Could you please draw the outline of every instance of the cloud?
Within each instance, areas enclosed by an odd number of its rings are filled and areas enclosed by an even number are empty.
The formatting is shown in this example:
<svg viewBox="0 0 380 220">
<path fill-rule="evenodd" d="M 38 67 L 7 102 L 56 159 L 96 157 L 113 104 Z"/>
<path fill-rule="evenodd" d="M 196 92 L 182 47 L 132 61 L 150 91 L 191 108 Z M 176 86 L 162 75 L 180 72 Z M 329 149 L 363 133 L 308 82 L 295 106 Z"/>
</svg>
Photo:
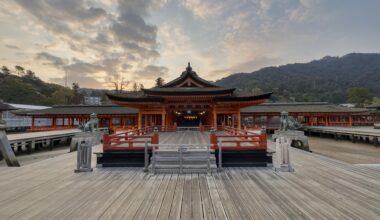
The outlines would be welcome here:
<svg viewBox="0 0 380 220">
<path fill-rule="evenodd" d="M 85 78 L 78 78 L 78 74 L 96 78 L 98 82 L 104 82 L 107 78 L 122 74 L 129 78 L 134 78 L 135 73 L 143 71 L 151 71 L 146 66 L 154 64 L 159 58 L 160 54 L 157 49 L 157 27 L 145 21 L 152 11 L 162 6 L 166 1 L 142 0 L 103 0 L 95 2 L 84 0 L 16 0 L 22 10 L 26 11 L 28 15 L 32 17 L 34 22 L 49 32 L 49 43 L 44 46 L 45 51 L 38 52 L 34 58 L 38 61 L 42 61 L 44 65 L 55 66 L 59 71 L 68 70 L 74 79 L 85 80 Z M 52 54 L 64 54 L 65 60 L 61 55 L 57 56 Z M 112 3 L 116 7 L 110 7 Z"/>
<path fill-rule="evenodd" d="M 136 76 L 136 79 L 140 80 L 143 79 L 147 79 L 149 80 L 161 77 L 163 78 L 167 76 L 168 72 L 168 68 L 167 68 L 163 66 L 148 65 L 143 69 L 135 72 Z"/>
<path fill-rule="evenodd" d="M 61 68 L 66 64 L 67 64 L 67 61 L 59 57 L 53 55 L 46 52 L 40 52 L 36 54 L 35 59 L 38 60 L 42 60 L 47 61 L 49 62 L 45 62 L 44 65 L 51 65 L 56 67 Z"/>
<path fill-rule="evenodd" d="M 226 76 L 230 74 L 243 72 L 247 72 L 249 73 L 267 66 L 275 65 L 280 62 L 281 62 L 280 59 L 276 58 L 263 57 L 260 57 L 247 61 L 239 63 L 228 68 L 222 69 L 217 69 L 212 71 L 209 75 L 210 77 L 217 76 L 220 78 L 224 76 Z"/>
<path fill-rule="evenodd" d="M 182 0 L 181 3 L 186 9 L 192 12 L 192 14 L 198 18 L 202 19 L 206 19 L 212 17 L 218 16 L 218 15 L 222 14 L 225 5 L 224 2 L 217 0 Z"/>
<path fill-rule="evenodd" d="M 294 9 L 289 11 L 288 16 L 289 14 L 289 19 L 292 21 L 303 21 L 312 16 L 312 12 L 316 4 L 316 1 L 314 0 L 299 0 L 299 2 L 298 6 Z"/>
<path fill-rule="evenodd" d="M 7 44 L 4 46 L 10 49 L 18 50 L 22 49 L 21 48 L 17 46 L 9 44 Z"/>
</svg>

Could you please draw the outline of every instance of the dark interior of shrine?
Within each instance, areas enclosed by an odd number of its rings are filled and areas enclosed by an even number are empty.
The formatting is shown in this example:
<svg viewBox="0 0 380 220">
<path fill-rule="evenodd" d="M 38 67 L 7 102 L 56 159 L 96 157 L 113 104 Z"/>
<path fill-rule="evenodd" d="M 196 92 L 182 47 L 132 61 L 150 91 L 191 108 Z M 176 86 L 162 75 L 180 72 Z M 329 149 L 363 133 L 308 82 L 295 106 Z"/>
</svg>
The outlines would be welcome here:
<svg viewBox="0 0 380 220">
<path fill-rule="evenodd" d="M 208 111 L 203 111 L 195 110 L 187 109 L 189 110 L 174 111 L 175 121 L 179 127 L 196 127 L 200 125 L 200 123 L 205 124 L 205 121 L 207 117 Z"/>
</svg>

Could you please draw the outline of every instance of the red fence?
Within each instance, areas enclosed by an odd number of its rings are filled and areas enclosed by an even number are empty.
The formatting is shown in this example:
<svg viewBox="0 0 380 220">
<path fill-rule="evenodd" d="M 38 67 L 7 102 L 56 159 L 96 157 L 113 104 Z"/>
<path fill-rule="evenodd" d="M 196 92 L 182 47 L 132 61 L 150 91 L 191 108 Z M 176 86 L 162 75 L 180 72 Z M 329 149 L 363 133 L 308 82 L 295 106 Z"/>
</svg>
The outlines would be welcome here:
<svg viewBox="0 0 380 220">
<path fill-rule="evenodd" d="M 158 132 L 154 132 L 154 126 L 140 129 L 136 129 L 128 131 L 121 133 L 111 135 L 105 134 L 103 137 L 103 152 L 118 150 L 139 150 L 144 149 L 146 141 L 152 144 L 159 144 L 159 137 Z"/>
<path fill-rule="evenodd" d="M 261 132 L 261 134 L 259 134 L 245 130 L 236 129 L 231 127 L 222 126 L 217 129 L 226 133 L 226 135 L 222 134 L 216 134 L 215 132 L 211 132 L 210 137 L 210 142 L 213 146 L 212 147 L 213 149 L 217 149 L 217 145 L 219 141 L 222 141 L 223 149 L 238 150 L 267 150 L 267 135 L 265 132 Z"/>
</svg>

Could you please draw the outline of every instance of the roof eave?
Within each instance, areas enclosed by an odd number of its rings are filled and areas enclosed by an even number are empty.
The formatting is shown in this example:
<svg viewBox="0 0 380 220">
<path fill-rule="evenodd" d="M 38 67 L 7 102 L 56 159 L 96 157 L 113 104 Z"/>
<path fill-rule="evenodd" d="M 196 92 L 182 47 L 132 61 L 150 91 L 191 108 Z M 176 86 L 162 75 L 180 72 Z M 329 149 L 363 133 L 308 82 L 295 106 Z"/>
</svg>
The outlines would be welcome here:
<svg viewBox="0 0 380 220">
<path fill-rule="evenodd" d="M 255 96 L 242 96 L 238 97 L 230 96 L 225 96 L 215 97 L 214 100 L 216 102 L 246 102 L 251 101 L 264 100 L 269 99 L 272 94 L 272 91 L 271 93 L 267 93 Z"/>
<path fill-rule="evenodd" d="M 107 97 L 112 101 L 123 102 L 140 103 L 145 103 L 143 102 L 152 103 L 160 103 L 164 101 L 165 100 L 161 97 L 132 97 L 117 95 L 110 94 L 106 94 Z"/>
</svg>

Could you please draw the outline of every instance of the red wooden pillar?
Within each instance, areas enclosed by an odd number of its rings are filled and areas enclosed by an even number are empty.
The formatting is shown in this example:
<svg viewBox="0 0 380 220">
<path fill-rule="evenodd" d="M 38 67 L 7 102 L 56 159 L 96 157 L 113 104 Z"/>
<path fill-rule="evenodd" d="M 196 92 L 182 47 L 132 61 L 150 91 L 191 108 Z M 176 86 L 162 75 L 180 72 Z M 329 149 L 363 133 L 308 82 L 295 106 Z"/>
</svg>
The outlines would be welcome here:
<svg viewBox="0 0 380 220">
<path fill-rule="evenodd" d="M 52 120 L 52 126 L 55 130 L 56 126 L 56 117 L 53 117 Z"/>
<path fill-rule="evenodd" d="M 139 110 L 138 117 L 138 122 L 137 120 L 138 124 L 138 129 L 141 129 L 142 127 L 142 115 L 141 110 Z"/>
<path fill-rule="evenodd" d="M 314 125 L 314 118 L 315 117 L 311 116 L 309 118 L 309 125 L 312 126 Z"/>
<path fill-rule="evenodd" d="M 237 116 L 237 121 L 238 119 L 237 123 L 237 127 L 240 131 L 241 127 L 241 118 L 240 109 L 238 109 Z"/>
<path fill-rule="evenodd" d="M 348 115 L 348 123 L 349 121 L 348 126 L 351 127 L 352 127 L 353 121 L 352 115 Z"/>
<path fill-rule="evenodd" d="M 216 109 L 215 105 L 212 110 L 213 115 L 212 119 L 213 118 L 212 122 L 212 126 L 216 129 L 217 129 L 217 115 L 215 107 Z"/>
<path fill-rule="evenodd" d="M 111 128 L 112 128 L 113 124 L 112 123 L 112 117 L 109 117 L 109 122 L 108 127 Z"/>
<path fill-rule="evenodd" d="M 32 119 L 31 124 L 32 122 L 31 126 L 31 130 L 34 130 L 35 126 L 35 116 L 32 116 Z"/>
</svg>

